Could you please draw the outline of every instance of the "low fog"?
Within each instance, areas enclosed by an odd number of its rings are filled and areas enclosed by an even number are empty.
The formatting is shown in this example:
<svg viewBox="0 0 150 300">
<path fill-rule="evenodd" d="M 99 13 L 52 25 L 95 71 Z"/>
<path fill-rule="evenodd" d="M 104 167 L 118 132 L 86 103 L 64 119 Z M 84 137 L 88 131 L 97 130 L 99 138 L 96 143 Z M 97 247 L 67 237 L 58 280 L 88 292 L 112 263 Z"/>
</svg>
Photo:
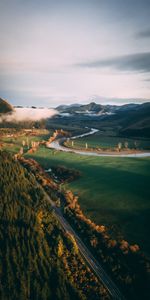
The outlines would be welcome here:
<svg viewBox="0 0 150 300">
<path fill-rule="evenodd" d="M 53 109 L 43 108 L 15 108 L 15 110 L 10 114 L 5 115 L 3 114 L 0 118 L 0 122 L 6 121 L 7 122 L 16 122 L 28 120 L 33 121 L 39 121 L 39 120 L 53 117 L 53 116 L 58 114 L 57 110 Z"/>
</svg>

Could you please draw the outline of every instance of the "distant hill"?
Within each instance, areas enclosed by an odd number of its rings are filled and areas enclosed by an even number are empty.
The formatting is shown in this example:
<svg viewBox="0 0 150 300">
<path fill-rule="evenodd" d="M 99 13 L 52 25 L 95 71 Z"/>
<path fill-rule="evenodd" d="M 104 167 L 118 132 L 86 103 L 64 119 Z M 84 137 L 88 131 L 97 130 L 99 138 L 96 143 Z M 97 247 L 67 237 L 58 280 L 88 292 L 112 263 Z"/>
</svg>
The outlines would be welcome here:
<svg viewBox="0 0 150 300">
<path fill-rule="evenodd" d="M 61 113 L 72 113 L 70 114 L 76 113 L 76 111 L 80 108 L 81 104 L 72 104 L 70 105 L 58 105 L 60 106 L 56 107 L 56 110 L 60 112 Z"/>
<path fill-rule="evenodd" d="M 81 105 L 79 109 L 80 111 L 87 112 L 99 113 L 103 108 L 103 106 L 99 104 L 94 103 L 96 102 L 92 102 L 86 105 Z"/>
<path fill-rule="evenodd" d="M 99 119 L 99 127 L 118 128 L 118 134 L 121 135 L 130 137 L 150 137 L 150 102 L 146 102 L 148 103 L 138 104 L 129 104 L 121 106 L 116 109 L 115 110 L 113 115 L 107 115 L 105 116 L 101 119 Z"/>
<path fill-rule="evenodd" d="M 64 113 L 76 114 L 79 113 L 89 113 L 87 112 L 94 113 L 98 113 L 105 108 L 103 107 L 105 106 L 103 106 L 99 104 L 94 103 L 96 102 L 91 102 L 91 103 L 83 105 L 81 104 L 75 104 L 67 106 L 68 105 L 62 105 L 57 107 L 56 109 L 61 112 Z"/>
<path fill-rule="evenodd" d="M 0 100 L 0 114 L 8 113 L 13 111 L 13 106 L 7 102 L 7 101 L 2 99 L 1 97 Z"/>
<path fill-rule="evenodd" d="M 140 108 L 140 104 L 130 103 L 128 104 L 126 104 L 119 106 L 116 107 L 116 112 L 117 110 L 120 111 L 125 111 L 134 110 L 138 108 L 139 106 Z"/>
<path fill-rule="evenodd" d="M 138 106 L 134 109 L 128 111 L 128 113 L 122 119 L 122 125 L 121 134 L 131 136 L 145 136 L 150 137 L 150 102 L 146 103 L 145 103 Z"/>
<path fill-rule="evenodd" d="M 100 115 L 109 114 L 113 114 L 119 111 L 125 111 L 136 108 L 136 107 L 140 105 L 132 103 L 120 106 L 114 105 L 104 105 L 98 104 L 94 102 L 91 102 L 91 103 L 83 105 L 79 104 L 67 105 L 61 105 L 56 108 L 60 113 L 80 114 L 95 114 Z"/>
</svg>

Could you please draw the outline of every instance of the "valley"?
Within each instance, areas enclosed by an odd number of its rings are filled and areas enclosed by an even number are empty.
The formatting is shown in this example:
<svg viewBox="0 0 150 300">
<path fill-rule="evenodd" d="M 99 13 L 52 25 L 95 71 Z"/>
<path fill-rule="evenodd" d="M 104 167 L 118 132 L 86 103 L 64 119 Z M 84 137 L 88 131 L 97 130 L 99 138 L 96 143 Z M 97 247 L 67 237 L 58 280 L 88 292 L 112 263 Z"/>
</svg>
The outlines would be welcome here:
<svg viewBox="0 0 150 300">
<path fill-rule="evenodd" d="M 0 26 L 1 30 L 0 65 L 0 300 L 148 300 L 150 296 L 150 28 L 149 23 L 150 1 L 120 0 L 107 1 L 103 0 L 32 0 L 28 1 L 12 0 L 0 0 Z"/>
<path fill-rule="evenodd" d="M 1 139 L 1 150 L 8 152 L 26 168 L 29 173 L 31 172 L 39 183 L 45 190 L 48 195 L 53 211 L 62 227 L 67 231 L 72 232 L 77 241 L 80 251 L 86 262 L 104 285 L 109 293 L 113 295 L 112 298 L 116 297 L 113 290 L 117 289 L 117 294 L 121 292 L 121 296 L 116 296 L 120 299 L 127 296 L 127 299 L 137 299 L 137 295 L 141 293 L 140 290 L 142 285 L 148 283 L 142 281 L 138 288 L 135 280 L 136 290 L 132 291 L 135 266 L 131 264 L 130 257 L 131 256 L 140 270 L 140 260 L 144 265 L 149 264 L 150 250 L 149 230 L 150 226 L 149 222 L 150 218 L 149 214 L 150 208 L 149 197 L 149 169 L 150 165 L 149 150 L 150 141 L 148 137 L 124 137 L 119 135 L 115 126 L 110 129 L 107 126 L 100 130 L 100 124 L 95 130 L 95 117 L 83 116 L 63 117 L 59 114 L 54 117 L 47 120 L 45 128 L 36 128 L 37 126 L 34 121 L 31 129 L 27 121 L 24 127 L 21 123 L 21 129 L 18 122 L 13 128 L 5 126 L 0 129 Z M 96 265 L 99 269 L 104 268 L 104 272 L 110 276 L 110 287 L 112 282 L 112 288 L 108 288 L 109 284 L 105 284 L 105 280 L 102 275 L 98 275 Z M 130 269 L 130 276 L 131 284 L 128 285 L 128 293 L 126 293 L 127 277 L 127 271 L 126 267 Z M 89 257 L 94 262 L 94 265 L 89 262 Z M 112 252 L 113 259 L 109 255 L 108 251 Z M 90 120 L 91 129 L 87 126 Z M 81 240 L 84 242 L 80 250 Z M 99 122 L 102 121 L 100 116 Z M 142 272 L 146 272 L 144 268 Z M 98 119 L 96 121 L 98 125 Z"/>
</svg>

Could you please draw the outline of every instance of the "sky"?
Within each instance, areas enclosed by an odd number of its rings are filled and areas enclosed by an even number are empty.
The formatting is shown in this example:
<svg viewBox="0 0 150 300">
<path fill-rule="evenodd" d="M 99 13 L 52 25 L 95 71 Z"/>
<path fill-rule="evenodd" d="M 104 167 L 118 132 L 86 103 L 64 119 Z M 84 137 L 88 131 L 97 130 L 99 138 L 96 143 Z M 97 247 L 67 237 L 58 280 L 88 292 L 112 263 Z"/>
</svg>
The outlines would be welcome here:
<svg viewBox="0 0 150 300">
<path fill-rule="evenodd" d="M 150 0 L 25 0 L 0 0 L 0 97 L 7 99 L 14 105 L 22 105 L 27 106 L 34 105 L 38 106 L 55 107 L 60 104 L 85 103 L 92 101 L 99 103 L 113 103 L 118 104 L 132 102 L 143 102 L 150 101 L 150 26 L 149 18 L 150 14 Z"/>
</svg>

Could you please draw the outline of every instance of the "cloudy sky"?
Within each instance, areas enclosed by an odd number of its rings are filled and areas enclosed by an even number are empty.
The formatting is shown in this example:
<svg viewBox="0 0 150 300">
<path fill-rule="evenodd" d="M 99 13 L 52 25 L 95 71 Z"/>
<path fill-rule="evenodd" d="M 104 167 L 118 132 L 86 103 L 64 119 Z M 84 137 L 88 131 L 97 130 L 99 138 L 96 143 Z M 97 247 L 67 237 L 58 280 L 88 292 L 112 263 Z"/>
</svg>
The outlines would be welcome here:
<svg viewBox="0 0 150 300">
<path fill-rule="evenodd" d="M 92 99 L 102 103 L 117 103 L 135 101 L 147 101 L 150 97 L 150 0 L 25 0 L 0 0 L 0 97 L 10 100 L 11 103 L 17 105 L 32 105 L 52 107 L 62 103 L 68 104 L 78 102 L 87 102 Z"/>
</svg>

